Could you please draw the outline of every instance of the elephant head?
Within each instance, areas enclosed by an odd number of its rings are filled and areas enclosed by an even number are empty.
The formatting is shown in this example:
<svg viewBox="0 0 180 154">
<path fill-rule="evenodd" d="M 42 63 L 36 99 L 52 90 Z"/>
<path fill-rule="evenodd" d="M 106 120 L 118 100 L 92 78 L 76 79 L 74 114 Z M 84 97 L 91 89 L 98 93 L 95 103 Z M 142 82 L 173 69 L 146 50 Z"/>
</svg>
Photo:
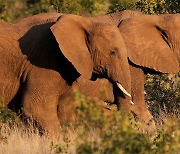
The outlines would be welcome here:
<svg viewBox="0 0 180 154">
<path fill-rule="evenodd" d="M 77 71 L 81 75 L 87 79 L 91 79 L 93 73 L 99 75 L 103 75 L 113 82 L 117 84 L 123 93 L 131 98 L 130 92 L 131 87 L 129 66 L 128 65 L 127 52 L 121 35 L 119 32 L 118 28 L 114 25 L 95 22 L 89 19 L 74 15 L 62 15 L 58 20 L 52 27 L 51 25 L 51 30 L 58 44 L 61 51 L 66 58 L 74 67 Z"/>
<path fill-rule="evenodd" d="M 166 73 L 175 73 L 179 72 L 180 52 L 180 15 L 143 15 L 140 17 L 135 17 L 125 20 L 120 23 L 119 28 L 123 37 L 128 52 L 128 56 L 131 62 L 137 65 L 153 69 L 159 72 Z"/>
</svg>

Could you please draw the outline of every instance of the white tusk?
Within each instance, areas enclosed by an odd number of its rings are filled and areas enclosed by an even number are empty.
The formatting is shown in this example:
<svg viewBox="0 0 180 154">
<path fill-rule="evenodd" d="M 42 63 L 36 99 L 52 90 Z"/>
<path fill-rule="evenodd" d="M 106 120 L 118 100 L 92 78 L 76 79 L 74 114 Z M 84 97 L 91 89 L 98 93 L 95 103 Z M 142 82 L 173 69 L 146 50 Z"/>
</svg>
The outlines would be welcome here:
<svg viewBox="0 0 180 154">
<path fill-rule="evenodd" d="M 133 105 L 135 103 L 132 101 L 129 102 Z"/>
<path fill-rule="evenodd" d="M 126 91 L 120 83 L 116 82 L 117 85 L 123 93 L 130 97 L 131 97 L 131 94 Z"/>
</svg>

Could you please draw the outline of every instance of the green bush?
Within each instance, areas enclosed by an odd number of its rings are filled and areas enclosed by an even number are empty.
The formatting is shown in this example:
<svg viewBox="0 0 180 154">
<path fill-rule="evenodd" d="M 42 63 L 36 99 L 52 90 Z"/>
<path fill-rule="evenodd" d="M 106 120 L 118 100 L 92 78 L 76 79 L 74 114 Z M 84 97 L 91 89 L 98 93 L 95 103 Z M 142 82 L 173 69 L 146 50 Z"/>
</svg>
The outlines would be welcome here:
<svg viewBox="0 0 180 154">
<path fill-rule="evenodd" d="M 173 13 L 179 13 L 180 11 L 180 1 L 176 0 L 175 1 L 169 0 L 142 0 L 136 3 L 138 9 L 139 9 L 146 14 L 156 14 Z"/>
<path fill-rule="evenodd" d="M 41 0 L 37 1 L 28 1 L 27 6 L 28 6 L 28 10 L 27 11 L 31 14 L 35 14 L 43 12 L 47 12 L 51 11 L 65 13 L 71 13 L 76 14 L 87 15 L 96 13 L 101 10 L 100 4 L 103 4 L 104 1 L 102 0 L 85 0 L 87 1 L 79 0 Z"/>
<path fill-rule="evenodd" d="M 153 153 L 151 154 L 177 153 L 180 148 L 180 123 L 179 119 L 174 119 L 173 123 L 169 119 L 160 130 L 159 129 L 155 137 L 155 133 L 145 133 L 143 134 L 140 128 L 134 121 L 132 117 L 121 111 L 112 112 L 112 114 L 106 115 L 96 101 L 90 99 L 84 96 L 78 92 L 74 92 L 73 95 L 75 101 L 78 105 L 77 109 L 78 119 L 77 123 L 73 129 L 77 136 L 72 140 L 67 131 L 63 131 L 65 136 L 64 139 L 65 145 L 59 144 L 51 144 L 52 150 L 56 153 L 69 153 L 69 146 L 74 143 L 75 151 L 80 154 L 89 153 L 95 153 L 99 154 L 103 153 L 112 154 L 110 153 L 119 154 L 128 153 L 132 154 L 137 153 Z"/>
<path fill-rule="evenodd" d="M 111 10 L 108 12 L 115 12 L 127 9 L 134 10 L 139 10 L 144 13 L 147 14 L 155 14 L 172 13 L 179 13 L 180 11 L 180 1 L 178 0 L 114 0 L 109 0 L 110 4 L 109 10 Z"/>
<path fill-rule="evenodd" d="M 156 154 L 167 154 L 171 153 L 175 154 L 180 151 L 180 121 L 178 118 L 168 119 L 164 120 L 164 124 L 162 126 L 157 132 L 153 133 L 142 133 L 140 126 L 136 124 L 133 118 L 129 115 L 121 111 L 112 112 L 107 115 L 97 101 L 89 98 L 76 91 L 73 94 L 73 98 L 77 106 L 76 112 L 78 116 L 78 120 L 73 127 L 61 127 L 61 135 L 63 140 L 54 140 L 49 144 L 50 148 L 49 153 L 77 153 L 81 154 L 88 153 L 95 153 L 99 154 L 103 153 L 112 154 L 110 153 L 121 154 L 128 153 L 132 154 L 136 153 L 141 154 L 147 153 Z M 16 121 L 15 119 L 17 118 L 14 113 L 9 110 L 1 107 L 0 112 L 1 126 L 10 121 Z M 0 126 L 0 144 L 9 144 L 9 138 L 8 134 L 3 134 Z M 22 126 L 21 136 L 28 136 L 32 138 L 36 136 L 31 132 L 34 132 L 32 128 L 28 131 L 22 129 L 29 129 Z M 21 128 L 20 124 L 18 127 L 15 127 L 15 133 L 9 132 L 11 134 L 15 134 L 19 131 L 16 130 Z M 40 140 L 36 140 L 37 144 L 41 144 Z M 9 126 L 7 132 L 11 130 Z M 17 122 L 13 124 L 17 124 Z"/>
<path fill-rule="evenodd" d="M 10 22 L 15 21 L 21 18 L 22 17 L 24 16 L 20 13 L 25 9 L 24 6 L 24 0 L 0 0 L 0 19 L 6 21 Z"/>
<path fill-rule="evenodd" d="M 147 95 L 146 94 L 146 99 L 148 104 L 150 107 L 151 111 L 155 117 L 158 117 L 159 115 L 159 111 L 161 111 L 165 113 L 167 115 L 171 115 L 171 116 L 175 115 L 179 116 L 180 112 L 180 106 L 179 102 L 180 98 L 180 79 L 178 74 L 174 75 L 171 75 L 163 74 L 161 75 L 148 75 L 147 78 L 145 86 Z"/>
<path fill-rule="evenodd" d="M 105 11 L 104 7 L 105 1 L 101 0 L 85 0 L 87 1 L 81 0 L 0 0 L 0 19 L 10 22 L 15 22 L 21 18 L 40 13 L 49 12 L 53 12 L 70 13 L 87 16 L 97 14 L 102 11 Z"/>
<path fill-rule="evenodd" d="M 136 3 L 138 9 L 140 9 L 140 11 L 146 14 L 151 14 L 160 13 L 158 14 L 163 13 L 167 13 L 166 4 L 164 0 L 142 0 L 144 1 L 140 1 Z"/>
<path fill-rule="evenodd" d="M 136 2 L 133 0 L 109 0 L 110 4 L 108 13 L 109 11 L 109 13 L 118 12 L 124 10 L 128 10 L 126 9 L 132 10 L 136 10 Z"/>
<path fill-rule="evenodd" d="M 9 122 L 9 121 L 13 122 L 17 122 L 19 119 L 16 115 L 15 113 L 8 109 L 4 107 L 0 106 L 0 124 Z"/>
</svg>

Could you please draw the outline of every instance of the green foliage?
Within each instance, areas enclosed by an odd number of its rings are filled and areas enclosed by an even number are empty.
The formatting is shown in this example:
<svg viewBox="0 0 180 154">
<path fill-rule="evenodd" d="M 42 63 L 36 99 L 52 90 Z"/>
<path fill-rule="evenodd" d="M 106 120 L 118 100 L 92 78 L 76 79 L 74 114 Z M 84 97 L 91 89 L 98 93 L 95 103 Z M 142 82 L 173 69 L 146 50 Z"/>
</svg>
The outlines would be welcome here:
<svg viewBox="0 0 180 154">
<path fill-rule="evenodd" d="M 158 153 L 162 154 L 166 153 L 170 153 L 174 154 L 179 153 L 180 149 L 180 119 L 176 118 L 166 119 L 164 120 L 164 124 L 162 128 L 162 129 L 159 130 L 158 133 L 157 137 L 154 139 L 153 144 L 154 153 Z"/>
<path fill-rule="evenodd" d="M 45 12 L 52 12 L 71 13 L 81 15 L 86 15 L 86 16 L 90 15 L 94 15 L 104 10 L 104 5 L 103 7 L 104 1 L 102 0 L 85 0 L 87 1 L 81 0 L 0 0 L 0 19 L 2 19 L 9 22 L 14 22 L 20 19 L 21 18 L 32 15 Z"/>
<path fill-rule="evenodd" d="M 180 11 L 180 1 L 178 0 L 138 0 L 140 1 L 132 0 L 110 0 L 110 4 L 111 4 L 109 8 L 110 11 L 108 12 L 115 12 L 127 9 L 134 10 L 139 10 L 144 13 L 147 14 L 155 14 L 172 13 L 179 13 Z"/>
<path fill-rule="evenodd" d="M 78 105 L 77 109 L 77 113 L 79 118 L 77 124 L 72 131 L 76 133 L 76 137 L 72 141 L 70 136 L 68 135 L 68 131 L 63 131 L 65 135 L 64 139 L 65 145 L 61 144 L 53 144 L 52 149 L 56 153 L 71 153 L 68 145 L 74 144 L 75 152 L 80 154 L 89 153 L 97 153 L 95 154 L 108 153 L 120 154 L 127 153 L 147 153 L 156 154 L 173 153 L 177 153 L 180 147 L 179 143 L 180 141 L 180 123 L 179 119 L 174 119 L 173 122 L 168 120 L 164 125 L 162 129 L 158 130 L 157 135 L 152 138 L 153 134 L 148 133 L 144 135 L 140 130 L 139 126 L 137 126 L 132 117 L 121 111 L 116 112 L 112 112 L 112 114 L 106 115 L 96 101 L 90 99 L 84 96 L 78 92 L 74 92 L 73 96 Z"/>
<path fill-rule="evenodd" d="M 135 10 L 136 8 L 136 2 L 133 0 L 109 0 L 110 3 L 109 10 L 108 12 L 111 13 L 120 11 L 129 9 L 130 10 Z"/>
<path fill-rule="evenodd" d="M 69 148 L 68 144 L 69 146 L 68 142 L 66 145 L 59 144 L 55 144 L 54 142 L 51 142 L 50 149 L 53 153 L 57 154 L 68 153 L 68 146 Z"/>
<path fill-rule="evenodd" d="M 81 0 L 59 0 L 61 1 L 57 0 L 40 0 L 35 2 L 33 1 L 28 3 L 29 9 L 28 11 L 31 11 L 28 13 L 33 14 L 37 14 L 39 13 L 52 11 L 54 12 L 69 13 L 80 14 L 80 11 L 83 10 L 83 6 L 81 4 Z M 93 7 L 93 4 L 90 6 Z M 87 11 L 89 11 L 88 9 Z"/>
<path fill-rule="evenodd" d="M 173 1 L 171 0 L 142 0 L 136 3 L 137 9 L 138 9 L 142 10 L 140 11 L 146 14 L 156 14 L 173 13 L 179 13 L 180 11 L 180 1 L 178 0 Z"/>
<path fill-rule="evenodd" d="M 148 75 L 147 77 L 147 81 L 145 85 L 147 95 L 146 96 L 146 100 L 149 106 L 152 113 L 155 117 L 158 117 L 160 112 L 161 111 L 168 115 L 176 114 L 178 116 L 180 112 L 180 103 L 179 105 L 180 97 L 180 82 L 179 78 L 180 76 L 178 74 L 174 75 L 168 75 L 164 74 L 160 75 L 159 74 L 157 75 Z"/>
<path fill-rule="evenodd" d="M 24 12 L 25 6 L 24 8 L 25 1 L 23 0 L 0 0 L 0 19 L 10 22 L 15 21 L 22 17 L 23 17 L 22 12 L 23 10 Z"/>
<path fill-rule="evenodd" d="M 77 91 L 73 93 L 73 97 L 78 106 L 77 108 L 78 120 L 74 127 L 70 127 L 62 128 L 61 134 L 63 141 L 59 140 L 56 140 L 49 143 L 50 149 L 49 153 L 54 153 L 58 154 L 63 153 L 77 153 L 81 154 L 88 153 L 94 153 L 99 154 L 104 153 L 111 154 L 109 153 L 120 154 L 128 153 L 149 154 L 162 154 L 171 153 L 175 154 L 179 152 L 180 148 L 180 120 L 177 118 L 169 119 L 171 120 L 166 119 L 161 129 L 158 130 L 156 136 L 152 133 L 147 133 L 143 134 L 138 125 L 134 121 L 132 117 L 121 111 L 113 112 L 107 116 L 98 102 L 86 97 Z M 7 122 L 10 120 L 14 121 L 16 118 L 15 114 L 11 112 L 11 111 L 1 107 L 0 109 L 1 121 L 2 123 Z M 1 126 L 0 128 L 0 144 L 10 144 L 8 137 L 10 136 L 2 134 Z M 24 130 L 21 133 L 22 136 L 35 137 L 34 135 L 30 136 L 30 134 L 22 134 L 25 133 L 34 132 L 34 128 L 33 130 Z M 45 140 L 40 141 L 36 140 L 37 144 L 42 144 Z M 16 131 L 11 134 L 15 134 L 19 131 L 15 130 Z M 18 128 L 19 130 L 22 126 L 20 124 Z M 7 129 L 10 131 L 12 127 Z M 28 127 L 23 127 L 26 129 Z M 43 138 L 43 136 L 40 137 Z M 31 151 L 28 152 L 31 153 Z"/>
<path fill-rule="evenodd" d="M 17 122 L 18 120 L 18 118 L 15 113 L 8 109 L 1 106 L 0 107 L 0 124 L 9 122 L 9 121 L 13 122 Z"/>
<path fill-rule="evenodd" d="M 91 129 L 91 126 L 96 128 L 97 126 L 98 128 L 102 126 L 104 121 L 103 112 L 102 108 L 99 107 L 94 100 L 88 98 L 77 91 L 74 91 L 72 96 L 77 104 L 77 114 L 80 119 L 79 121 L 81 126 L 82 122 L 83 122 L 83 125 L 86 126 L 86 129 L 89 129 L 89 126 Z M 98 120 L 98 124 L 97 122 Z M 89 125 L 90 124 L 92 125 Z"/>
<path fill-rule="evenodd" d="M 164 0 L 142 0 L 144 1 L 139 1 L 137 4 L 137 9 L 138 7 L 141 11 L 142 12 L 146 14 L 150 14 L 161 13 L 166 13 L 166 11 L 165 4 L 166 4 Z"/>
</svg>

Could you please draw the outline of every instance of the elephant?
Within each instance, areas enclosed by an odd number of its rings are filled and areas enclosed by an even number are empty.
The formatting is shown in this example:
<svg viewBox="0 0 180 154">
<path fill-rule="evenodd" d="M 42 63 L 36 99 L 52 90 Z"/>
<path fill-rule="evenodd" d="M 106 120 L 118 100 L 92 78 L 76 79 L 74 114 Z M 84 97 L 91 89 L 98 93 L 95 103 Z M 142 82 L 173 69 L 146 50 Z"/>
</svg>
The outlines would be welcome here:
<svg viewBox="0 0 180 154">
<path fill-rule="evenodd" d="M 114 93 L 114 86 L 109 80 L 104 78 L 96 79 L 96 81 L 94 81 L 88 80 L 84 78 L 80 78 L 75 82 L 74 82 L 72 87 L 65 93 L 59 98 L 58 111 L 58 118 L 60 122 L 60 123 L 62 127 L 65 123 L 65 126 L 69 125 L 73 125 L 77 123 L 75 122 L 78 122 L 79 118 L 76 111 L 77 111 L 78 104 L 77 103 L 72 95 L 76 89 L 76 92 L 83 94 L 88 100 L 89 96 L 91 100 L 93 100 L 96 105 L 101 107 L 102 111 L 107 115 L 111 114 L 113 110 L 117 111 L 117 106 L 115 102 Z"/>
<path fill-rule="evenodd" d="M 59 132 L 60 124 L 57 113 L 59 101 L 72 87 L 80 87 L 88 86 L 89 91 L 85 90 L 85 93 L 96 97 L 96 94 L 92 94 L 92 91 L 97 91 L 99 87 L 93 85 L 96 83 L 100 85 L 104 82 L 110 82 L 109 88 L 112 93 L 111 84 L 117 86 L 124 97 L 131 97 L 131 82 L 130 71 L 127 56 L 127 51 L 122 37 L 117 26 L 113 24 L 97 22 L 87 18 L 71 14 L 49 13 L 45 13 L 23 19 L 14 24 L 1 21 L 0 24 L 0 63 L 1 67 L 0 72 L 0 95 L 3 99 L 0 100 L 0 105 L 11 108 L 14 107 L 18 107 L 22 108 L 25 115 L 33 119 L 51 134 L 56 134 Z M 110 101 L 113 101 L 113 97 L 110 93 Z M 83 80 L 83 86 L 79 86 Z"/>
<path fill-rule="evenodd" d="M 156 122 L 152 121 L 153 117 L 148 110 L 145 102 L 144 95 L 144 89 L 145 77 L 147 73 L 153 74 L 154 73 L 179 73 L 180 51 L 180 16 L 179 14 L 153 15 L 145 15 L 140 12 L 127 10 L 114 13 L 100 16 L 90 17 L 91 20 L 100 22 L 105 23 L 114 23 L 119 29 L 124 41 L 128 54 L 128 58 L 131 76 L 131 88 L 132 100 L 134 103 L 134 105 L 127 103 L 127 99 L 121 98 L 123 97 L 118 97 L 118 101 L 121 108 L 133 114 L 136 119 L 144 126 L 145 130 L 155 130 L 155 123 Z"/>
</svg>

